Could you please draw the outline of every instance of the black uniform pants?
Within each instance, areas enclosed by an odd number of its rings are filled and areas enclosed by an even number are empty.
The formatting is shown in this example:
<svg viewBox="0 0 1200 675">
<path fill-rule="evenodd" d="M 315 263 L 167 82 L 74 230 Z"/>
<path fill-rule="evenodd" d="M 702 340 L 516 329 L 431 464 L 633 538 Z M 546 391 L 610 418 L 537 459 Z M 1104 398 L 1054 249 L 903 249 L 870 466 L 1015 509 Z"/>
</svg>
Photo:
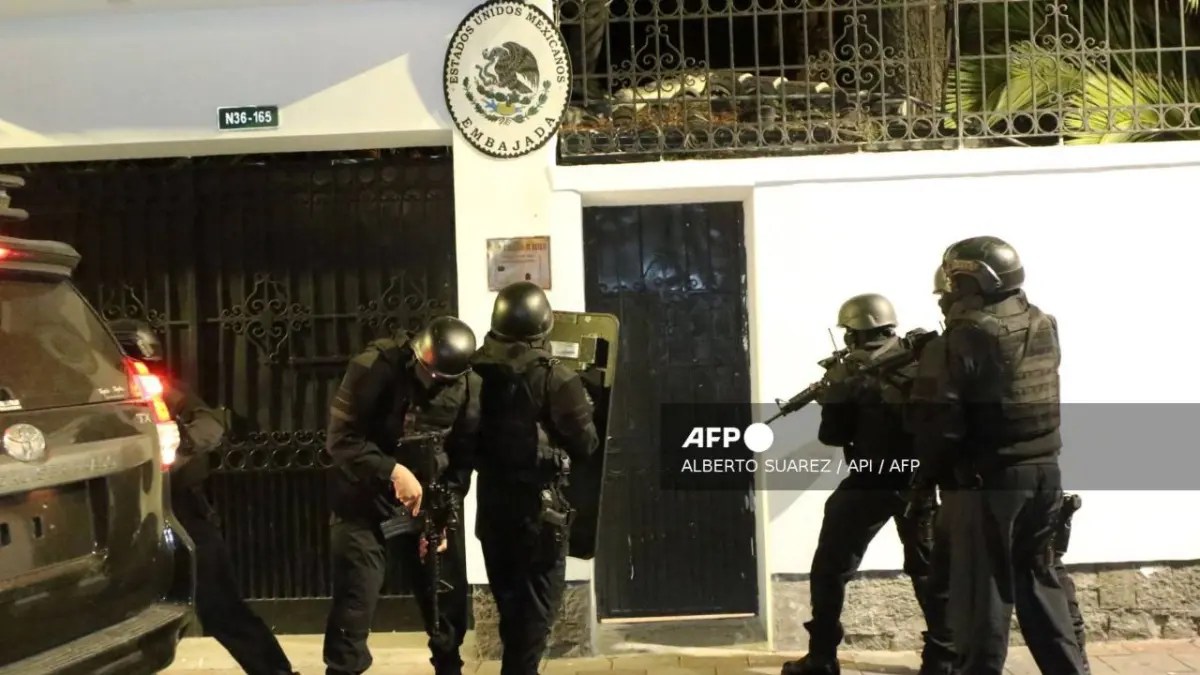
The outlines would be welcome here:
<svg viewBox="0 0 1200 675">
<path fill-rule="evenodd" d="M 962 675 L 1001 675 L 1007 655 L 1011 615 L 1015 609 L 1023 636 L 1041 672 L 1057 675 L 1078 675 L 1084 673 L 1068 607 L 1067 594 L 1054 570 L 1054 555 L 1051 549 L 1053 526 L 1062 501 L 1061 475 L 1056 464 L 1010 466 L 984 475 L 982 490 L 956 490 L 948 494 L 945 504 L 950 521 L 951 543 L 950 616 Z"/>
<path fill-rule="evenodd" d="M 951 536 L 947 511 L 944 509 L 939 512 L 936 523 L 935 542 L 928 586 L 929 602 L 945 612 L 947 608 L 950 590 L 951 559 Z M 1086 642 L 1085 624 L 1076 597 L 1076 590 L 1072 580 L 1063 563 L 1061 556 L 1056 556 L 1054 569 L 1066 595 L 1075 635 L 1084 668 L 1088 668 L 1085 646 Z M 933 664 L 944 661 L 944 657 L 932 650 L 931 641 L 927 641 L 922 658 L 923 668 L 928 668 Z M 947 499 L 947 493 L 943 492 L 943 500 Z M 954 644 L 948 640 L 946 644 Z"/>
<path fill-rule="evenodd" d="M 921 532 L 915 520 L 903 518 L 906 502 L 900 491 L 879 485 L 878 480 L 868 474 L 850 474 L 832 493 L 825 504 L 824 517 L 810 575 L 812 620 L 805 624 L 810 634 L 809 652 L 815 656 L 833 659 L 845 634 L 840 619 L 844 605 L 846 585 L 858 570 L 870 542 L 890 519 L 895 519 L 897 531 L 904 548 L 904 571 L 910 576 L 918 602 L 925 616 L 927 627 L 925 638 L 931 657 L 951 658 L 949 631 L 946 626 L 945 605 L 928 602 L 928 587 L 933 541 Z"/>
<path fill-rule="evenodd" d="M 523 532 L 488 532 L 481 542 L 489 585 L 495 599 L 499 615 L 499 633 L 503 647 L 501 675 L 537 675 L 559 607 L 565 587 L 565 549 L 560 550 L 557 556 L 548 553 L 535 538 Z"/>
<path fill-rule="evenodd" d="M 951 533 L 945 507 L 939 509 L 935 519 L 933 548 L 930 554 L 930 566 L 926 589 L 926 614 L 932 617 L 927 620 L 929 627 L 922 653 L 922 674 L 944 672 L 954 665 L 955 658 L 953 637 L 949 619 L 949 602 L 951 578 Z M 942 501 L 946 501 L 946 492 L 942 491 Z"/>
<path fill-rule="evenodd" d="M 324 659 L 329 675 L 365 672 L 372 664 L 373 660 L 367 645 L 367 638 L 382 589 L 389 575 L 402 571 L 406 575 L 416 597 L 430 640 L 431 662 L 438 674 L 460 672 L 463 663 L 459 653 L 468 625 L 465 551 L 461 531 L 448 532 L 448 548 L 441 554 L 439 571 L 444 591 L 437 595 L 441 632 L 433 638 L 432 609 L 432 580 L 419 555 L 419 534 L 402 534 L 385 540 L 378 522 L 333 517 L 331 527 L 333 590 L 332 604 L 327 623 L 324 645 Z"/>
<path fill-rule="evenodd" d="M 291 664 L 268 626 L 249 607 L 240 595 L 229 553 L 217 523 L 215 511 L 199 489 L 172 490 L 171 501 L 174 514 L 194 543 L 196 567 L 196 613 L 206 633 L 217 640 L 230 654 L 244 671 L 252 675 L 275 675 L 292 673 Z"/>
<path fill-rule="evenodd" d="M 1080 655 L 1082 665 L 1086 671 L 1090 672 L 1090 667 L 1086 653 L 1086 626 L 1077 599 L 1076 588 L 1070 575 L 1064 564 L 1061 555 L 1056 555 L 1054 563 L 1055 574 L 1066 595 L 1068 611 L 1071 618 L 1073 631 Z"/>
</svg>

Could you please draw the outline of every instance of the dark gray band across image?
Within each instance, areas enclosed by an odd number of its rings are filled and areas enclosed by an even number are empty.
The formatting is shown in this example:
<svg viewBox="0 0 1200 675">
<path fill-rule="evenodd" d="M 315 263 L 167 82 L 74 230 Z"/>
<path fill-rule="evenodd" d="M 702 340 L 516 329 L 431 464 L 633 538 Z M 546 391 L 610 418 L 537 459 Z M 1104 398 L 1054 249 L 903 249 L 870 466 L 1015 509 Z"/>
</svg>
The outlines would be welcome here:
<svg viewBox="0 0 1200 675">
<path fill-rule="evenodd" d="M 818 439 L 820 408 L 816 404 L 766 425 L 760 423 L 779 411 L 775 404 L 666 404 L 662 406 L 654 439 L 644 439 L 646 453 L 658 451 L 661 487 L 670 490 L 746 490 L 749 485 L 768 490 L 832 489 L 845 478 L 857 474 L 856 483 L 866 489 L 893 489 L 904 486 L 919 463 L 917 449 L 876 458 L 824 445 Z M 1057 458 L 1065 490 L 1200 490 L 1200 404 L 1086 404 L 1060 405 L 1062 447 Z M 958 459 L 962 470 L 973 466 L 970 448 L 965 448 Z M 974 415 L 996 415 L 996 409 L 969 411 Z"/>
</svg>

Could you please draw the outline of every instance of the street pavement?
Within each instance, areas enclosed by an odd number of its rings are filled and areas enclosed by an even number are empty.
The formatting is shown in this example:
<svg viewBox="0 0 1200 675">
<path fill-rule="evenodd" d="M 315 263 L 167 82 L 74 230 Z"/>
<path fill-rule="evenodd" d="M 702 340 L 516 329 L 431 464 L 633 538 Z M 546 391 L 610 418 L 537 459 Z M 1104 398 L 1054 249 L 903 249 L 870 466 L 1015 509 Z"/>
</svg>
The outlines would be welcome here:
<svg viewBox="0 0 1200 675">
<path fill-rule="evenodd" d="M 721 648 L 655 648 L 653 653 L 629 653 L 603 657 L 547 660 L 542 675 L 778 675 L 781 662 L 799 655 Z M 1094 675 L 1160 675 L 1200 673 L 1200 640 L 1155 640 L 1089 644 L 1088 650 Z M 375 664 L 368 675 L 432 675 L 423 644 L 423 636 L 409 633 L 372 634 L 371 643 Z M 181 643 L 176 663 L 162 675 L 233 675 L 242 672 L 216 642 L 206 638 L 188 638 Z M 841 654 L 843 675 L 916 675 L 919 659 L 915 652 L 883 652 L 845 651 Z M 298 671 L 304 675 L 321 675 L 324 671 L 320 654 L 321 636 L 280 636 L 280 641 Z M 1010 650 L 1006 670 L 1011 675 L 1035 675 L 1039 672 L 1025 647 L 1015 647 Z M 499 675 L 499 663 L 495 661 L 469 662 L 463 672 L 469 675 Z M 473 651 L 468 644 L 463 653 Z"/>
</svg>

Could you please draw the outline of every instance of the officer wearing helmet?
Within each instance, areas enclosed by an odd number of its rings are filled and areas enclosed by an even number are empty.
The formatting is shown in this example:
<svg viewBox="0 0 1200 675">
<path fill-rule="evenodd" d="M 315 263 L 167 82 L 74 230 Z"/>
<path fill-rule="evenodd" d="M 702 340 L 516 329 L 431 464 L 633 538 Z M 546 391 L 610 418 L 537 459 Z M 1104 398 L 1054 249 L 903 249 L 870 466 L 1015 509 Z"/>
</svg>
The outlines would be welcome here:
<svg viewBox="0 0 1200 675">
<path fill-rule="evenodd" d="M 449 531 L 442 551 L 425 551 L 418 528 L 397 526 L 420 514 L 423 485 L 439 479 L 452 491 L 460 509 L 470 485 L 471 461 L 479 423 L 480 379 L 470 369 L 470 359 L 476 348 L 476 339 L 468 325 L 453 317 L 437 317 L 417 332 L 375 341 L 351 361 L 331 406 L 326 448 L 334 461 L 330 476 L 332 572 L 333 582 L 332 604 L 326 627 L 324 655 L 328 675 L 365 672 L 373 663 L 366 641 L 391 557 L 398 556 L 415 592 L 430 638 L 431 661 L 436 675 L 458 675 L 463 667 L 459 649 L 468 626 L 465 551 L 460 534 Z M 435 449 L 437 477 L 422 475 L 424 465 L 406 466 L 410 461 L 397 446 L 404 437 L 448 431 L 445 442 Z M 445 555 L 440 574 L 448 588 L 436 589 L 420 560 L 426 555 Z M 431 626 L 433 597 L 438 603 L 441 626 Z"/>
<path fill-rule="evenodd" d="M 951 289 L 948 275 L 943 267 L 940 265 L 935 269 L 934 282 L 934 288 L 933 293 L 938 296 L 938 304 L 943 314 L 944 319 L 948 315 L 952 297 L 950 294 Z"/>
<path fill-rule="evenodd" d="M 929 487 L 950 475 L 954 489 L 946 492 L 942 505 L 948 514 L 951 556 L 949 613 L 956 630 L 955 647 L 961 672 L 984 675 L 1002 674 L 1009 641 L 1009 625 L 1014 606 L 1027 644 L 1042 671 L 1065 675 L 1085 672 L 1069 612 L 1067 594 L 1053 572 L 1053 532 L 1063 496 L 1057 456 L 1061 449 L 1058 366 L 1061 359 L 1056 320 L 1029 302 L 1022 288 L 1025 273 L 1014 247 L 997 237 L 983 236 L 958 241 L 944 252 L 942 266 L 948 278 L 946 327 L 942 357 L 920 365 L 913 398 L 927 404 L 923 422 L 915 429 L 921 466 L 915 478 L 919 486 Z"/>
<path fill-rule="evenodd" d="M 499 633 L 503 646 L 501 675 L 536 675 L 565 585 L 565 562 L 572 511 L 563 494 L 571 464 L 585 461 L 599 445 L 591 406 L 579 375 L 556 361 L 547 350 L 546 339 L 555 319 L 544 291 L 532 282 L 518 282 L 499 291 L 494 304 L 490 330 L 472 364 L 483 380 L 480 445 L 476 464 L 479 476 L 476 534 L 481 543 L 489 584 L 499 611 Z"/>
<path fill-rule="evenodd" d="M 1053 569 L 1066 594 L 1068 608 L 1084 671 L 1091 672 L 1086 653 L 1086 627 L 1077 599 L 1076 588 L 1063 560 L 1066 549 L 1066 541 L 1055 541 Z M 931 577 L 931 585 L 938 589 L 930 592 L 939 595 L 949 593 L 949 574 L 950 564 L 948 546 L 943 546 L 943 537 L 939 536 L 935 546 L 934 562 Z M 944 317 L 948 317 L 953 300 L 949 278 L 940 264 L 936 269 L 934 280 L 934 294 L 938 296 L 938 303 Z M 934 378 L 944 359 L 944 340 L 937 338 L 927 346 L 922 354 L 922 362 L 926 366 L 935 368 Z M 944 493 L 953 488 L 953 473 L 938 482 Z M 1058 529 L 1064 534 L 1070 529 L 1070 516 Z M 1063 504 L 1071 497 L 1064 495 Z M 939 534 L 944 530 L 939 522 Z M 1056 538 L 1061 535 L 1056 531 Z"/>
<path fill-rule="evenodd" d="M 822 414 L 818 437 L 823 444 L 843 448 L 847 465 L 864 468 L 849 472 L 827 500 L 810 579 L 812 620 L 805 624 L 809 634 L 809 653 L 800 660 L 784 663 L 783 675 L 838 675 L 837 650 L 845 634 L 840 619 L 844 604 L 846 584 L 858 569 L 869 544 L 887 522 L 894 519 L 905 553 L 904 569 L 912 580 L 914 591 L 927 621 L 926 653 L 943 657 L 941 664 L 948 674 L 952 655 L 943 613 L 929 606 L 925 595 L 933 540 L 915 518 L 905 517 L 906 500 L 903 493 L 910 480 L 910 472 L 894 470 L 893 461 L 913 458 L 912 438 L 904 428 L 903 407 L 916 365 L 905 366 L 884 377 L 855 372 L 861 366 L 905 348 L 894 332 L 898 322 L 891 303 L 879 294 L 863 294 L 845 301 L 838 314 L 838 325 L 845 329 L 846 355 L 826 374 L 827 388 L 821 400 Z"/>
<path fill-rule="evenodd" d="M 205 631 L 226 649 L 244 671 L 253 675 L 287 675 L 293 672 L 289 661 L 269 627 L 249 607 L 240 594 L 232 561 L 221 531 L 217 514 L 205 491 L 211 467 L 220 462 L 215 456 L 226 431 L 222 417 L 179 381 L 166 372 L 161 344 L 150 326 L 139 320 L 119 319 L 108 323 L 126 355 L 140 361 L 164 383 L 163 399 L 180 430 L 180 446 L 169 473 L 171 509 L 176 519 L 193 542 L 196 567 L 196 613 Z"/>
</svg>

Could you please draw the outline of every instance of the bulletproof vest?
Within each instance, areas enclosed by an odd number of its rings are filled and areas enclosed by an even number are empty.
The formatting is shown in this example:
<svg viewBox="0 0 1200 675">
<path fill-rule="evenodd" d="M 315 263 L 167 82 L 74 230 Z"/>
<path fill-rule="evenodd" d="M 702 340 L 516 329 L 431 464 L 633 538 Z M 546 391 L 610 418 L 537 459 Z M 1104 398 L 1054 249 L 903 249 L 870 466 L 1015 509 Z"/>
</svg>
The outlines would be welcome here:
<svg viewBox="0 0 1200 675">
<path fill-rule="evenodd" d="M 447 431 L 453 426 L 469 396 L 466 377 L 427 390 L 418 382 L 414 373 L 415 357 L 405 338 L 404 342 L 391 338 L 374 341 L 370 346 L 378 350 L 381 358 L 393 366 L 397 375 L 389 396 L 384 396 L 374 429 L 373 440 L 380 449 L 390 454 L 400 463 L 412 470 L 419 480 L 426 483 L 437 479 L 449 464 L 443 442 L 399 443 L 403 438 L 420 434 Z M 432 462 L 424 453 L 433 453 Z"/>
<path fill-rule="evenodd" d="M 967 415 L 975 419 L 969 427 L 970 441 L 981 447 L 1003 448 L 1040 438 L 1058 431 L 1060 424 L 1058 367 L 1061 359 L 1055 319 L 1027 302 L 1022 294 L 981 309 L 964 309 L 953 312 L 948 322 L 948 329 L 958 325 L 972 325 L 995 339 L 1001 364 L 999 368 L 989 371 L 996 381 L 981 383 L 982 387 L 967 405 Z"/>
<path fill-rule="evenodd" d="M 473 367 L 483 380 L 480 402 L 480 436 L 484 449 L 477 463 L 481 474 L 501 472 L 520 479 L 530 477 L 538 471 L 540 460 L 551 455 L 552 445 L 546 430 L 546 413 L 551 370 L 556 360 L 546 351 L 523 343 L 501 343 L 488 340 L 477 355 Z M 545 369 L 541 384 L 535 387 L 532 376 L 537 369 Z"/>
</svg>

